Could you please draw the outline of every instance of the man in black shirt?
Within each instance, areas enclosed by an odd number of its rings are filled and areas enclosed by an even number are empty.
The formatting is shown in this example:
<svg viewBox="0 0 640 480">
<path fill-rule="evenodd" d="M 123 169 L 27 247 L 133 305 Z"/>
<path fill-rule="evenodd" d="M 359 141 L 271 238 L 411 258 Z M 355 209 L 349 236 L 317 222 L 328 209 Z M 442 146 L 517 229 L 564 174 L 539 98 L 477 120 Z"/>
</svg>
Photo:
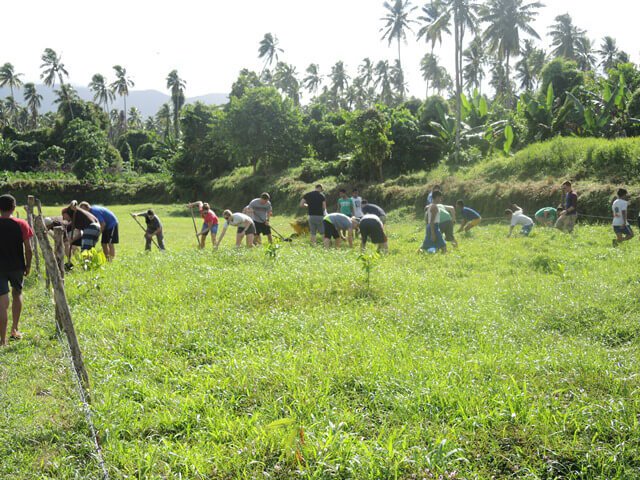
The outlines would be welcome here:
<svg viewBox="0 0 640 480">
<path fill-rule="evenodd" d="M 319 184 L 315 186 L 315 190 L 305 194 L 301 200 L 300 207 L 308 208 L 308 219 L 309 223 L 311 244 L 314 245 L 316 242 L 316 234 L 318 233 L 324 235 L 323 218 L 327 214 L 326 203 L 326 198 L 323 192 L 323 186 Z"/>
<path fill-rule="evenodd" d="M 0 347 L 7 345 L 8 308 L 10 303 L 9 296 L 9 285 L 11 285 L 12 295 L 12 319 L 11 338 L 19 340 L 22 336 L 18 329 L 18 325 L 23 305 L 22 291 L 23 287 L 23 277 L 29 274 L 31 266 L 32 252 L 30 240 L 33 236 L 33 231 L 26 221 L 16 218 L 12 216 L 16 206 L 15 198 L 10 195 L 1 195 L 0 200 Z"/>
<path fill-rule="evenodd" d="M 154 234 L 157 239 L 158 246 L 160 250 L 165 250 L 162 224 L 157 216 L 151 208 L 146 212 L 131 214 L 134 217 L 142 216 L 145 220 L 146 225 L 145 240 L 145 250 L 150 250 Z"/>
</svg>

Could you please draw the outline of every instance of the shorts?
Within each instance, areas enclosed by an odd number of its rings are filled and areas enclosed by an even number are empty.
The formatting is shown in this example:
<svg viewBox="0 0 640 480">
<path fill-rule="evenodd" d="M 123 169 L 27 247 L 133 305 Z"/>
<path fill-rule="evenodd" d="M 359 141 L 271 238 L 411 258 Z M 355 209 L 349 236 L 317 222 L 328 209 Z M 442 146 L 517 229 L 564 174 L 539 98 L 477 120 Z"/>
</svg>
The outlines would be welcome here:
<svg viewBox="0 0 640 480">
<path fill-rule="evenodd" d="M 572 232 L 574 228 L 576 221 L 577 215 L 566 214 L 558 217 L 558 219 L 555 224 L 555 228 L 562 230 L 567 230 L 568 232 Z"/>
<path fill-rule="evenodd" d="M 333 238 L 334 239 L 342 238 L 341 237 L 338 231 L 333 224 L 326 220 L 323 220 L 324 234 L 324 238 L 329 239 Z"/>
<path fill-rule="evenodd" d="M 255 233 L 258 235 L 271 235 L 271 229 L 269 225 L 265 223 L 258 222 L 254 222 L 255 228 Z"/>
<path fill-rule="evenodd" d="M 80 231 L 80 235 L 81 235 L 78 239 L 74 240 L 71 244 L 73 246 L 81 247 L 82 243 L 82 231 Z"/>
<path fill-rule="evenodd" d="M 237 229 L 237 233 L 240 234 L 244 233 L 246 235 L 255 235 L 256 233 L 256 229 L 254 224 L 251 224 L 248 228 L 242 227 L 238 227 Z"/>
<path fill-rule="evenodd" d="M 633 235 L 633 232 L 629 224 L 625 226 L 613 226 L 613 229 L 616 234 L 624 235 L 629 236 Z"/>
<path fill-rule="evenodd" d="M 205 222 L 202 227 L 200 233 L 205 236 L 210 232 L 215 235 L 218 231 L 218 224 L 215 224 L 210 226 Z"/>
<path fill-rule="evenodd" d="M 481 217 L 477 218 L 475 218 L 466 222 L 465 228 L 470 227 L 468 228 L 474 227 L 480 224 L 481 220 Z"/>
<path fill-rule="evenodd" d="M 94 248 L 98 241 L 100 234 L 100 225 L 96 223 L 92 223 L 86 228 L 82 231 L 81 246 L 81 250 L 85 251 Z"/>
<path fill-rule="evenodd" d="M 310 233 L 312 235 L 316 235 L 316 233 L 323 234 L 324 232 L 324 227 L 323 216 L 317 215 L 309 215 L 308 218 Z"/>
<path fill-rule="evenodd" d="M 109 229 L 105 229 L 102 233 L 102 237 L 101 242 L 103 244 L 119 244 L 119 229 L 117 223 L 113 228 Z"/>
<path fill-rule="evenodd" d="M 362 237 L 362 241 L 365 242 L 370 238 L 372 243 L 377 244 L 382 244 L 387 242 L 387 238 L 382 227 L 379 222 L 374 219 L 369 218 L 360 222 L 360 232 Z"/>
<path fill-rule="evenodd" d="M 521 232 L 520 233 L 524 236 L 528 236 L 532 230 L 534 225 L 532 224 L 522 226 Z"/>
<path fill-rule="evenodd" d="M 454 226 L 453 222 L 451 220 L 440 223 L 440 229 L 446 240 L 446 241 L 451 242 L 455 242 L 454 230 Z"/>
<path fill-rule="evenodd" d="M 426 226 L 425 238 L 422 245 L 421 250 L 427 251 L 433 248 L 438 249 L 442 249 L 446 248 L 446 244 L 442 236 L 439 226 L 439 224 L 435 224 L 435 235 L 436 237 L 435 242 L 431 237 L 431 227 L 428 223 Z"/>
<path fill-rule="evenodd" d="M 18 271 L 0 272 L 0 296 L 4 295 L 9 293 L 9 284 L 14 291 L 14 292 L 19 293 L 22 291 L 23 287 L 24 271 L 16 270 Z"/>
</svg>

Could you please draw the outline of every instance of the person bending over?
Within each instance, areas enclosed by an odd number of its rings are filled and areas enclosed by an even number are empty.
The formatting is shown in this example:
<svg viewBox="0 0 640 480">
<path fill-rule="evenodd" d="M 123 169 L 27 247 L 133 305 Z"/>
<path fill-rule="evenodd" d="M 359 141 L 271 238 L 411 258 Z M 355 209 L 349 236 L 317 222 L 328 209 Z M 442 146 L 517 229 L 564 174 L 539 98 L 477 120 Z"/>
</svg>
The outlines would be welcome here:
<svg viewBox="0 0 640 480">
<path fill-rule="evenodd" d="M 505 215 L 507 219 L 510 223 L 510 228 L 507 237 L 511 237 L 514 228 L 518 225 L 522 226 L 520 234 L 524 236 L 528 236 L 534 226 L 534 223 L 532 219 L 524 214 L 521 208 L 514 204 L 512 207 L 513 209 L 505 209 Z"/>
<path fill-rule="evenodd" d="M 72 232 L 77 229 L 82 231 L 81 242 L 81 251 L 93 249 L 97 243 L 100 233 L 100 224 L 97 218 L 88 211 L 78 207 L 77 201 L 73 200 L 68 207 L 62 210 L 62 214 L 64 221 L 72 225 Z"/>
<path fill-rule="evenodd" d="M 462 217 L 462 221 L 458 232 L 469 232 L 473 228 L 480 224 L 482 218 L 480 214 L 475 210 L 469 207 L 465 207 L 463 200 L 458 200 L 456 203 L 456 211 L 458 215 Z"/>
<path fill-rule="evenodd" d="M 200 201 L 197 201 L 187 204 L 187 208 L 191 208 L 194 206 L 198 207 L 200 214 L 203 219 L 203 224 L 201 230 L 197 235 L 200 240 L 200 248 L 204 250 L 206 243 L 206 238 L 209 233 L 211 233 L 211 239 L 214 249 L 216 245 L 216 237 L 218 230 L 219 219 L 208 203 Z"/>
<path fill-rule="evenodd" d="M 340 248 L 341 240 L 345 239 L 343 232 L 347 230 L 347 239 L 350 247 L 353 247 L 353 231 L 357 222 L 355 218 L 351 218 L 346 215 L 339 213 L 332 213 L 327 215 L 323 218 L 324 230 L 324 244 L 325 248 L 329 248 L 331 245 L 331 240 L 335 238 L 335 247 Z"/>
<path fill-rule="evenodd" d="M 88 202 L 84 201 L 79 204 L 80 208 L 93 214 L 99 220 L 101 231 L 101 243 L 104 254 L 108 261 L 112 261 L 115 257 L 115 244 L 119 244 L 119 233 L 118 220 L 114 213 L 105 207 L 96 205 L 91 206 Z"/>
<path fill-rule="evenodd" d="M 130 214 L 134 217 L 144 217 L 146 225 L 145 238 L 145 250 L 151 250 L 153 236 L 156 236 L 158 246 L 160 250 L 165 250 L 165 248 L 162 223 L 159 218 L 151 208 L 145 212 Z"/>
<path fill-rule="evenodd" d="M 241 213 L 233 213 L 229 210 L 225 210 L 222 215 L 226 221 L 216 245 L 216 249 L 219 246 L 224 237 L 229 226 L 237 226 L 236 243 L 237 249 L 241 246 L 243 237 L 246 237 L 246 245 L 248 249 L 253 247 L 254 236 L 256 232 L 255 226 L 252 219 L 248 215 Z"/>
<path fill-rule="evenodd" d="M 363 251 L 366 249 L 366 242 L 370 239 L 373 244 L 377 245 L 378 252 L 384 253 L 388 252 L 388 240 L 384 231 L 384 227 L 381 220 L 376 215 L 370 214 L 364 214 L 359 221 L 359 228 L 361 239 L 361 247 Z"/>
<path fill-rule="evenodd" d="M 269 224 L 269 221 L 272 215 L 272 205 L 270 201 L 270 195 L 264 191 L 259 198 L 254 198 L 245 208 L 245 213 L 251 217 L 254 223 L 256 231 L 255 238 L 256 245 L 261 245 L 261 235 L 266 235 L 269 243 L 273 243 L 271 228 Z"/>
</svg>

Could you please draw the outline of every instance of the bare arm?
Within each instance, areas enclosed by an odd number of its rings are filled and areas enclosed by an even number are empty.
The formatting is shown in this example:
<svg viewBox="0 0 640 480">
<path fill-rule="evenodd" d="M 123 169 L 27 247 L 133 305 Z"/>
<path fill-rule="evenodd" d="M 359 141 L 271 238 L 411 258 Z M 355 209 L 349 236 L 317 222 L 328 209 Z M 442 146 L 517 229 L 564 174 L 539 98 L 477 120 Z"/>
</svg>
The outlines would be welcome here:
<svg viewBox="0 0 640 480">
<path fill-rule="evenodd" d="M 25 269 L 24 273 L 26 276 L 29 275 L 31 269 L 31 265 L 32 259 L 33 254 L 31 246 L 31 243 L 29 239 L 23 241 L 25 254 Z"/>
<path fill-rule="evenodd" d="M 219 246 L 226 233 L 228 227 L 228 223 L 225 223 L 225 224 L 221 233 L 216 243 L 216 249 Z"/>
</svg>

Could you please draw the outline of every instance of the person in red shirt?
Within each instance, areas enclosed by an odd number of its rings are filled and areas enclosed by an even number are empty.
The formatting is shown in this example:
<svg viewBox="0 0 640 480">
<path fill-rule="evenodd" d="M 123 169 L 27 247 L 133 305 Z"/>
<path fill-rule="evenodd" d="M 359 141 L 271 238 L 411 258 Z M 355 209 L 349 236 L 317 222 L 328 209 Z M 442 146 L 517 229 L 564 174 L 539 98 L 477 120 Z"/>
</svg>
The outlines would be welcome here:
<svg viewBox="0 0 640 480">
<path fill-rule="evenodd" d="M 28 275 L 31 267 L 32 251 L 30 240 L 33 236 L 33 231 L 26 221 L 13 217 L 16 206 L 16 199 L 10 195 L 0 195 L 0 347 L 7 345 L 8 309 L 10 304 L 9 293 L 9 285 L 12 290 L 12 325 L 10 337 L 19 340 L 22 336 L 18 329 L 19 321 L 23 305 L 22 289 L 24 276 Z"/>
<path fill-rule="evenodd" d="M 201 230 L 198 234 L 200 238 L 200 248 L 204 250 L 206 243 L 206 238 L 209 232 L 211 233 L 211 238 L 213 247 L 216 248 L 216 237 L 218 229 L 219 220 L 213 209 L 211 209 L 210 205 L 201 201 L 198 201 L 187 204 L 187 208 L 192 208 L 193 206 L 197 206 L 204 221 Z"/>
</svg>

